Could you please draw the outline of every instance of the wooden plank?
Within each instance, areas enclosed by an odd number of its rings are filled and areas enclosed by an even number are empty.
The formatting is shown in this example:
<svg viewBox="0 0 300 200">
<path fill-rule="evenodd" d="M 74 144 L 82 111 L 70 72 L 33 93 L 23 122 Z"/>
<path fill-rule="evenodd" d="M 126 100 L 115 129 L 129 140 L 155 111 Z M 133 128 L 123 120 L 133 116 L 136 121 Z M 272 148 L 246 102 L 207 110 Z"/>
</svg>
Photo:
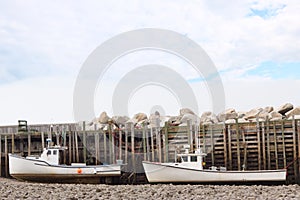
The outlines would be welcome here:
<svg viewBox="0 0 300 200">
<path fill-rule="evenodd" d="M 69 163 L 72 163 L 72 133 L 69 126 L 68 125 L 68 129 L 69 143 L 69 150 L 68 148 L 69 156 Z"/>
<path fill-rule="evenodd" d="M 243 154 L 244 152 L 243 159 L 243 170 L 246 170 L 247 168 L 247 145 L 245 136 L 245 132 L 243 129 L 242 133 L 243 145 Z"/>
<path fill-rule="evenodd" d="M 78 141 L 78 135 L 76 130 L 74 133 L 75 145 L 76 157 L 76 161 L 78 164 L 79 160 L 79 156 Z"/>
<path fill-rule="evenodd" d="M 135 124 L 131 123 L 131 152 L 132 158 L 131 156 L 132 162 L 133 171 L 134 173 L 136 172 L 136 168 L 135 155 L 135 136 L 134 125 Z"/>
<path fill-rule="evenodd" d="M 104 153 L 104 162 L 107 163 L 107 141 L 106 132 L 104 131 L 102 131 L 103 135 L 103 139 Z"/>
<path fill-rule="evenodd" d="M 31 154 L 31 135 L 29 131 L 28 133 L 28 156 L 32 155 Z"/>
<path fill-rule="evenodd" d="M 112 164 L 113 149 L 112 142 L 112 128 L 110 123 L 109 125 L 108 131 L 109 137 L 109 141 L 108 145 L 109 151 L 109 163 Z"/>
<path fill-rule="evenodd" d="M 228 148 L 229 162 L 229 169 L 232 170 L 232 152 L 231 137 L 231 128 L 229 124 L 228 127 Z"/>
<path fill-rule="evenodd" d="M 169 151 L 168 136 L 169 138 L 168 131 L 169 126 L 168 122 L 165 123 L 164 136 L 164 162 L 168 162 L 169 160 L 169 154 L 168 156 Z"/>
<path fill-rule="evenodd" d="M 41 132 L 41 136 L 42 148 L 43 150 L 45 147 L 45 143 L 44 136 L 44 132 Z"/>
<path fill-rule="evenodd" d="M 147 128 L 144 122 L 143 124 L 143 133 L 142 131 L 143 135 L 143 141 L 142 139 L 143 150 L 143 160 L 146 160 L 147 159 L 147 155 L 146 142 L 146 130 Z"/>
<path fill-rule="evenodd" d="M 112 152 L 111 157 L 111 162 L 109 163 L 114 163 L 116 162 L 115 147 L 116 147 L 115 144 L 115 133 L 116 132 L 112 131 L 112 126 L 110 123 L 111 137 L 111 142 L 110 144 Z"/>
<path fill-rule="evenodd" d="M 284 129 L 284 120 L 282 120 L 281 125 L 282 140 L 283 158 L 284 168 L 286 168 L 286 163 L 287 165 L 286 160 L 286 156 L 285 141 L 285 136 L 284 132 L 285 134 Z"/>
<path fill-rule="evenodd" d="M 240 143 L 239 138 L 240 140 L 239 126 L 237 118 L 236 120 L 236 138 L 237 152 L 237 156 L 238 168 L 239 172 L 241 169 L 241 165 L 240 150 Z"/>
<path fill-rule="evenodd" d="M 266 170 L 266 148 L 265 143 L 266 145 L 265 138 L 265 124 L 266 123 L 262 122 L 262 147 L 263 161 L 263 169 Z"/>
<path fill-rule="evenodd" d="M 258 159 L 258 170 L 261 170 L 261 148 L 260 133 L 260 125 L 257 117 L 256 122 L 256 127 L 257 139 L 257 143 Z"/>
<path fill-rule="evenodd" d="M 276 125 L 276 121 L 274 121 L 273 124 L 274 139 L 274 143 L 275 153 L 275 157 L 276 169 L 278 169 L 278 153 L 277 140 Z"/>
<path fill-rule="evenodd" d="M 154 146 L 154 137 L 153 128 L 152 127 L 150 128 L 151 132 L 151 149 L 152 161 L 155 161 L 155 157 Z"/>
<path fill-rule="evenodd" d="M 119 129 L 119 160 L 122 160 L 122 131 L 123 130 Z"/>
<path fill-rule="evenodd" d="M 127 164 L 128 162 L 128 123 L 126 123 L 125 126 L 125 160 Z"/>
<path fill-rule="evenodd" d="M 7 135 L 5 135 L 5 176 L 8 177 L 9 176 L 8 167 L 8 144 Z"/>
<path fill-rule="evenodd" d="M 160 128 L 156 127 L 157 138 L 158 144 L 158 154 L 159 162 L 162 162 L 162 152 L 161 139 L 161 135 Z"/>
<path fill-rule="evenodd" d="M 224 151 L 223 149 L 224 157 L 224 165 L 227 169 L 228 166 L 227 153 L 227 144 L 226 140 L 227 142 L 226 131 L 226 126 L 224 121 L 223 126 L 223 147 Z"/>
<path fill-rule="evenodd" d="M 206 134 L 205 125 L 202 126 L 203 134 L 203 152 L 206 153 Z"/>
<path fill-rule="evenodd" d="M 76 148 L 75 145 L 76 147 L 75 142 L 75 132 L 72 131 L 72 159 L 75 163 L 76 161 Z"/>
<path fill-rule="evenodd" d="M 83 146 L 83 159 L 85 164 L 87 161 L 87 149 L 86 145 L 87 147 L 86 140 L 86 123 L 87 122 L 83 121 L 83 142 L 82 140 Z"/>
<path fill-rule="evenodd" d="M 150 149 L 149 138 L 148 129 L 146 129 L 146 138 L 147 152 L 147 156 L 146 160 L 149 161 L 150 161 Z"/>
<path fill-rule="evenodd" d="M 99 141 L 98 134 L 96 131 L 94 134 L 94 139 L 95 143 L 94 141 L 95 147 L 95 164 L 98 165 L 99 155 L 98 156 L 99 148 Z"/>
<path fill-rule="evenodd" d="M 215 161 L 214 150 L 215 152 L 214 147 L 214 135 L 212 127 L 212 125 L 209 125 L 210 129 L 210 133 L 211 147 L 211 159 L 213 167 L 215 165 Z"/>
<path fill-rule="evenodd" d="M 293 117 L 292 121 L 293 137 L 293 155 L 294 165 L 293 169 L 294 167 L 294 171 L 295 179 L 297 180 L 299 179 L 298 168 L 297 163 L 299 162 L 296 162 L 297 158 L 297 149 L 296 142 L 297 144 L 296 137 L 296 124 L 294 116 Z"/>
<path fill-rule="evenodd" d="M 191 121 L 189 120 L 187 120 L 186 132 L 188 140 L 188 144 L 190 147 L 189 151 L 192 151 L 192 147 L 190 146 L 192 146 L 191 141 Z"/>
<path fill-rule="evenodd" d="M 64 128 L 63 133 L 63 146 L 66 147 L 66 131 Z M 66 161 L 66 156 L 67 158 L 66 154 L 66 150 L 63 151 L 63 157 L 64 155 L 63 161 L 64 163 L 62 164 L 67 164 Z M 41 133 L 43 133 L 43 137 L 41 138 L 44 138 L 44 132 Z M 43 140 L 44 142 L 44 139 Z"/>
<path fill-rule="evenodd" d="M 11 136 L 11 140 L 12 148 L 11 153 L 13 153 L 14 155 L 15 145 L 14 133 L 12 132 Z"/>
<path fill-rule="evenodd" d="M 267 136 L 267 147 L 268 167 L 267 169 L 270 170 L 271 168 L 271 162 L 270 147 L 270 125 L 269 120 L 267 117 L 266 124 L 267 122 L 266 126 L 267 126 L 266 132 Z"/>
</svg>

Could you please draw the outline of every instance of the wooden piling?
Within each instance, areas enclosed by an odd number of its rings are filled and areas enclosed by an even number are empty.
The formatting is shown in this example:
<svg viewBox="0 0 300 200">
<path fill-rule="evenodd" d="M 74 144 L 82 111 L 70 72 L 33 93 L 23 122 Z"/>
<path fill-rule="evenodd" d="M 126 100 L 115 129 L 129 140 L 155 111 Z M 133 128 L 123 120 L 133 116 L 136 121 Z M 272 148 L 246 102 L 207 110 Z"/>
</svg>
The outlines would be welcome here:
<svg viewBox="0 0 300 200">
<path fill-rule="evenodd" d="M 242 133 L 243 145 L 243 154 L 244 152 L 243 161 L 243 170 L 247 169 L 247 145 L 245 137 L 245 132 L 243 129 Z"/>
<path fill-rule="evenodd" d="M 267 125 L 266 124 L 267 128 L 267 131 L 266 129 L 267 137 L 267 148 L 268 162 L 267 160 L 268 164 L 268 168 L 266 169 L 270 170 L 271 168 L 271 161 L 270 146 L 270 125 L 268 117 L 266 121 Z"/>
<path fill-rule="evenodd" d="M 296 124 L 294 116 L 293 116 L 292 120 L 292 124 L 293 140 L 293 150 L 294 170 L 295 179 L 298 180 L 299 178 L 299 176 L 297 164 L 299 162 L 296 162 L 297 158 L 297 148 L 296 143 L 297 143 L 296 139 L 297 141 L 296 134 Z M 299 140 L 298 142 L 300 142 Z"/>
<path fill-rule="evenodd" d="M 154 146 L 154 137 L 153 128 L 152 127 L 150 128 L 151 132 L 151 149 L 152 161 L 155 161 L 155 157 Z"/>
<path fill-rule="evenodd" d="M 211 159 L 213 167 L 215 165 L 215 161 L 214 150 L 215 152 L 214 147 L 214 136 L 213 132 L 212 125 L 208 126 L 210 127 L 210 133 L 211 147 Z"/>
<path fill-rule="evenodd" d="M 87 161 L 87 149 L 86 144 L 87 146 L 86 141 L 86 123 L 87 122 L 83 121 L 83 142 L 82 140 L 83 146 L 83 159 L 85 164 Z"/>
<path fill-rule="evenodd" d="M 260 127 L 258 117 L 256 120 L 256 124 L 257 140 L 257 149 L 258 153 L 257 151 L 258 155 L 258 169 L 261 170 L 261 149 L 260 134 Z"/>
<path fill-rule="evenodd" d="M 104 162 L 107 163 L 107 141 L 106 132 L 104 131 L 102 131 L 103 135 L 103 139 L 104 153 Z"/>
<path fill-rule="evenodd" d="M 7 135 L 5 135 L 5 176 L 8 177 L 9 176 L 8 169 L 8 142 Z"/>
<path fill-rule="evenodd" d="M 147 160 L 147 151 L 146 140 L 146 136 L 147 126 L 144 122 L 143 124 L 143 138 L 142 142 L 143 150 L 143 154 L 144 160 Z"/>
<path fill-rule="evenodd" d="M 226 137 L 227 139 L 226 134 L 227 136 L 226 131 L 226 126 L 224 121 L 223 128 L 223 144 L 224 152 L 223 150 L 224 154 L 224 165 L 227 169 L 228 166 L 227 155 L 227 146 Z"/>
<path fill-rule="evenodd" d="M 228 128 L 228 148 L 229 162 L 229 169 L 232 170 L 232 151 L 231 136 L 232 136 L 231 133 L 231 128 L 229 124 L 227 130 Z"/>
<path fill-rule="evenodd" d="M 45 147 L 44 133 L 45 132 L 41 132 L 41 137 L 42 149 L 46 148 Z"/>
<path fill-rule="evenodd" d="M 164 129 L 164 162 L 168 162 L 169 158 L 168 151 L 169 153 L 168 139 L 169 135 L 168 134 L 168 127 L 169 125 L 166 121 Z"/>
<path fill-rule="evenodd" d="M 123 130 L 119 129 L 119 160 L 122 160 L 122 131 Z"/>
<path fill-rule="evenodd" d="M 276 126 L 276 122 L 274 120 L 273 125 L 274 136 L 274 140 L 275 154 L 275 161 L 276 169 L 278 169 L 278 155 L 277 140 Z"/>
<path fill-rule="evenodd" d="M 146 160 L 149 161 L 150 161 L 150 150 L 149 137 L 148 130 L 146 127 L 146 141 L 147 149 L 146 147 L 147 151 L 147 156 Z"/>
<path fill-rule="evenodd" d="M 126 123 L 125 126 L 125 162 L 128 163 L 128 123 Z"/>
<path fill-rule="evenodd" d="M 11 140 L 12 148 L 11 153 L 13 153 L 14 155 L 15 145 L 14 133 L 12 132 L 11 136 Z"/>
<path fill-rule="evenodd" d="M 266 170 L 266 148 L 265 143 L 266 145 L 265 138 L 265 125 L 263 121 L 262 124 L 262 148 L 263 152 L 262 150 L 263 158 L 263 169 Z"/>
<path fill-rule="evenodd" d="M 28 132 L 28 156 L 32 155 L 31 154 L 31 134 L 32 133 Z"/>
<path fill-rule="evenodd" d="M 72 163 L 72 135 L 70 129 L 70 127 L 68 127 L 68 131 L 69 141 L 69 150 L 68 148 L 69 154 L 69 163 Z"/>
<path fill-rule="evenodd" d="M 239 126 L 237 118 L 236 120 L 236 138 L 237 154 L 238 170 L 241 170 L 241 165 L 240 150 L 240 145 L 239 138 L 240 140 Z"/>
<path fill-rule="evenodd" d="M 284 168 L 286 168 L 286 155 L 285 142 L 284 127 L 284 120 L 282 120 L 281 125 L 282 140 L 282 147 L 283 151 L 282 149 L 283 157 Z"/>
<path fill-rule="evenodd" d="M 78 141 L 78 134 L 76 130 L 74 133 L 75 143 L 75 145 L 76 159 L 77 164 L 79 161 L 79 156 Z"/>
</svg>

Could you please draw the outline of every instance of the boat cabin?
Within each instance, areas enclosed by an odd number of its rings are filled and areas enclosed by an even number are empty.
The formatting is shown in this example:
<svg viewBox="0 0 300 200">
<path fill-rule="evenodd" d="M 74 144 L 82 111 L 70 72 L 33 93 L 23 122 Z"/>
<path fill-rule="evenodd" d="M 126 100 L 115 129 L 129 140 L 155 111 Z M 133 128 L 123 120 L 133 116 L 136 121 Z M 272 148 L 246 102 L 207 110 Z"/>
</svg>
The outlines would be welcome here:
<svg viewBox="0 0 300 200">
<path fill-rule="evenodd" d="M 33 156 L 28 156 L 25 158 L 29 159 L 33 160 L 33 159 L 45 161 L 46 162 L 53 165 L 59 165 L 63 163 L 63 150 L 67 149 L 66 148 L 58 146 L 50 146 L 46 148 L 45 147 L 42 153 L 39 157 Z"/>
<path fill-rule="evenodd" d="M 177 153 L 176 158 L 177 156 L 175 165 L 193 169 L 203 170 L 203 157 L 207 155 L 204 153 L 199 149 L 196 150 L 195 153 L 189 153 L 187 149 L 186 148 L 186 152 L 182 154 L 178 154 Z"/>
</svg>

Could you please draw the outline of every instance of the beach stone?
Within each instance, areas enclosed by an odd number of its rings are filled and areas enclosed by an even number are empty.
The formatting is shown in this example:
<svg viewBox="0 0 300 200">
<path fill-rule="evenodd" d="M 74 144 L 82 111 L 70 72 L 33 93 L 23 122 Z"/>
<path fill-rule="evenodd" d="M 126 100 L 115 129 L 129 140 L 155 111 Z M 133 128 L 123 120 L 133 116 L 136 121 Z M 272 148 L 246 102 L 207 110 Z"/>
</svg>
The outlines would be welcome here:
<svg viewBox="0 0 300 200">
<path fill-rule="evenodd" d="M 108 123 L 109 119 L 110 119 L 106 112 L 105 111 L 101 113 L 98 119 L 98 122 L 102 124 L 104 124 Z"/>
<path fill-rule="evenodd" d="M 202 114 L 200 118 L 200 123 L 206 124 L 217 123 L 218 123 L 218 120 L 215 114 L 209 111 L 203 113 Z"/>
<path fill-rule="evenodd" d="M 294 108 L 286 113 L 285 112 L 286 118 L 290 119 L 294 116 L 300 115 L 300 107 L 296 107 Z"/>
<path fill-rule="evenodd" d="M 236 114 L 238 114 L 238 118 L 244 118 L 246 116 L 246 112 L 242 111 L 240 111 Z"/>
<path fill-rule="evenodd" d="M 270 121 L 282 120 L 281 119 L 283 118 L 282 114 L 279 113 L 275 111 L 271 111 L 273 112 L 269 113 L 269 117 Z"/>
<path fill-rule="evenodd" d="M 268 112 L 266 113 L 270 113 L 275 110 L 274 109 L 272 106 L 268 106 L 264 108 L 263 111 Z"/>
<path fill-rule="evenodd" d="M 186 114 L 191 114 L 195 115 L 195 114 L 191 109 L 187 108 L 184 108 L 180 109 L 180 116 L 182 116 Z"/>
<path fill-rule="evenodd" d="M 229 109 L 228 109 L 223 112 L 218 114 L 217 118 L 219 122 L 223 122 L 229 119 L 236 119 L 238 116 L 237 111 L 236 113 L 235 109 L 231 108 Z"/>
<path fill-rule="evenodd" d="M 113 116 L 112 118 L 112 122 L 118 126 L 119 127 L 125 126 L 126 123 L 130 118 L 126 116 Z"/>
<path fill-rule="evenodd" d="M 133 118 L 137 120 L 137 122 L 139 122 L 143 120 L 146 120 L 147 119 L 147 115 L 144 113 L 138 113 L 136 114 L 135 114 Z"/>
<path fill-rule="evenodd" d="M 277 109 L 277 112 L 283 115 L 289 111 L 293 109 L 293 105 L 291 103 L 287 103 L 281 106 Z"/>
<path fill-rule="evenodd" d="M 180 123 L 188 123 L 186 122 L 190 120 L 190 123 L 193 124 L 198 124 L 200 121 L 200 119 L 197 115 L 193 114 L 187 113 L 183 115 L 180 121 Z"/>
<path fill-rule="evenodd" d="M 256 119 L 256 118 L 258 115 L 263 109 L 261 108 L 255 108 L 251 110 L 246 113 L 244 117 L 246 120 L 252 119 Z"/>
</svg>

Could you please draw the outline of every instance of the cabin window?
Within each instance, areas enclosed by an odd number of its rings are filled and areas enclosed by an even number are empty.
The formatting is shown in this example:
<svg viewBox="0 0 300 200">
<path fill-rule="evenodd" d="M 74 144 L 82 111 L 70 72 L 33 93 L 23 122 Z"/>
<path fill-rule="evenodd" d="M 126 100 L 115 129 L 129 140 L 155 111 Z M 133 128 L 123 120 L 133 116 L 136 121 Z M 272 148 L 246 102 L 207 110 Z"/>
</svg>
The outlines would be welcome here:
<svg viewBox="0 0 300 200">
<path fill-rule="evenodd" d="M 47 152 L 47 156 L 50 155 L 51 155 L 51 150 L 48 150 Z"/>
<path fill-rule="evenodd" d="M 57 150 L 53 150 L 53 155 L 57 155 Z"/>
<path fill-rule="evenodd" d="M 188 160 L 187 156 L 182 156 L 181 158 L 183 162 L 187 162 Z"/>
<path fill-rule="evenodd" d="M 191 156 L 191 162 L 197 162 L 197 156 Z"/>
</svg>

